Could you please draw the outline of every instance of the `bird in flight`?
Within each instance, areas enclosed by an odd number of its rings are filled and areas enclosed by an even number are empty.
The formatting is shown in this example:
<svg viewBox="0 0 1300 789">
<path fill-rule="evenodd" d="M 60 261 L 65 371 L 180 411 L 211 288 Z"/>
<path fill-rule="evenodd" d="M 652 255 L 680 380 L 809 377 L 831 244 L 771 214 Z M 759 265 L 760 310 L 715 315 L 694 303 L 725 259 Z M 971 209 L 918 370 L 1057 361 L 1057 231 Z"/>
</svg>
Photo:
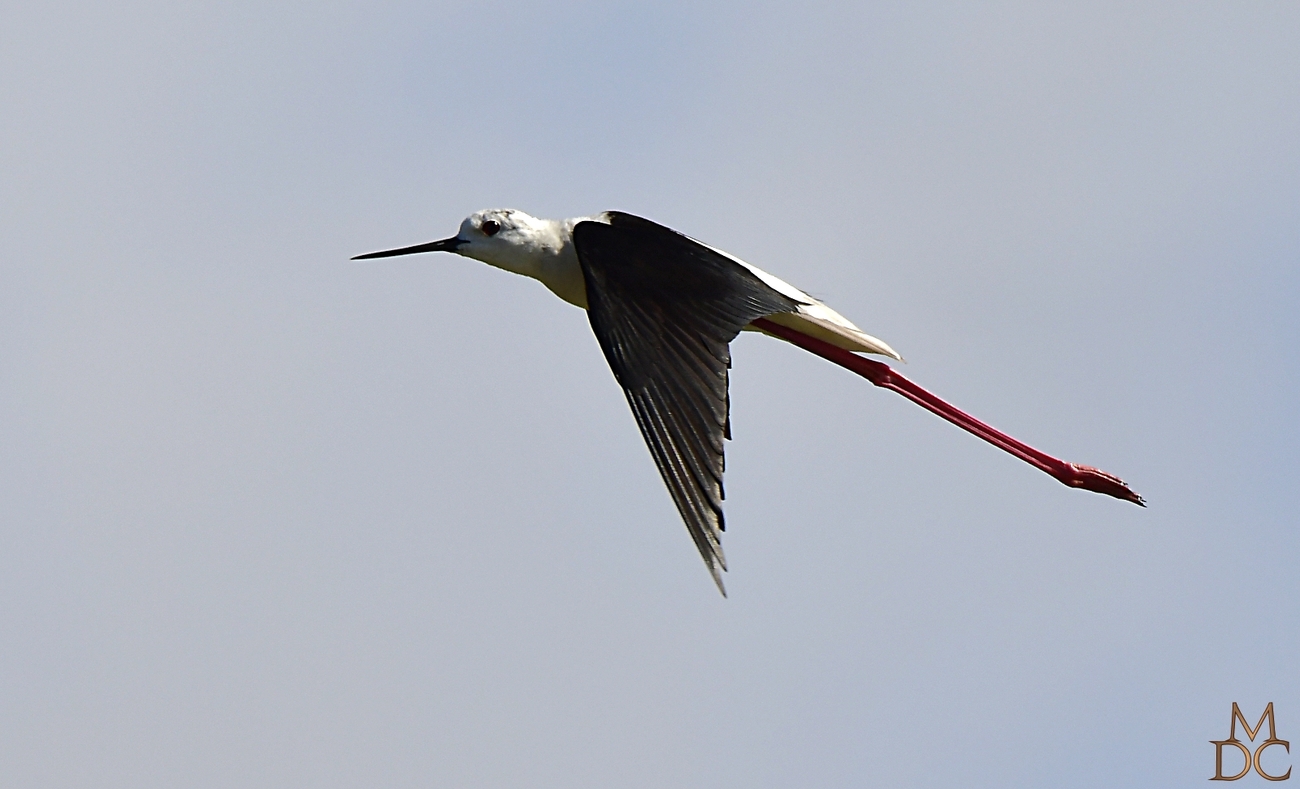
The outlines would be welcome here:
<svg viewBox="0 0 1300 789">
<path fill-rule="evenodd" d="M 730 439 L 728 373 L 731 362 L 729 344 L 743 329 L 773 335 L 849 369 L 881 387 L 890 389 L 1067 484 L 1144 505 L 1143 499 L 1118 478 L 1097 469 L 1058 460 L 996 430 L 919 387 L 883 363 L 863 358 L 862 353 L 902 359 L 887 343 L 869 335 L 816 298 L 739 259 L 654 222 L 622 212 L 562 220 L 538 219 L 516 209 L 478 211 L 463 221 L 457 235 L 443 240 L 355 256 L 357 260 L 430 252 L 451 252 L 538 280 L 560 298 L 587 311 L 593 331 L 618 383 L 623 389 L 641 433 L 694 542 L 721 594 L 726 595 L 721 574 L 727 567 L 722 548 L 724 439 Z"/>
</svg>

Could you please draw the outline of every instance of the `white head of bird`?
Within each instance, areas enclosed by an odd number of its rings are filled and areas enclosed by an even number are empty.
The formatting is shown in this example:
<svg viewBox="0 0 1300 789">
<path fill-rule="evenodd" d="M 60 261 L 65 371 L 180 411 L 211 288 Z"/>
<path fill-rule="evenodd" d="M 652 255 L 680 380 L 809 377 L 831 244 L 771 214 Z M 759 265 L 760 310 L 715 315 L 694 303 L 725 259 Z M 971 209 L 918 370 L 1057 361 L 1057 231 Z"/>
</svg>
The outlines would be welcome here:
<svg viewBox="0 0 1300 789">
<path fill-rule="evenodd" d="M 572 226 L 584 218 L 557 221 L 537 218 L 517 209 L 487 209 L 472 214 L 463 220 L 456 236 L 424 244 L 362 255 L 353 259 L 367 259 L 436 251 L 450 252 L 477 260 L 503 270 L 537 279 L 565 301 L 585 309 L 587 305 L 582 273 L 572 241 Z"/>
<path fill-rule="evenodd" d="M 560 222 L 535 218 L 524 212 L 512 209 L 490 209 L 477 212 L 464 220 L 456 237 L 458 244 L 454 252 L 505 270 L 529 276 L 537 276 L 537 269 L 543 260 L 560 255 L 570 246 L 568 229 Z"/>
</svg>

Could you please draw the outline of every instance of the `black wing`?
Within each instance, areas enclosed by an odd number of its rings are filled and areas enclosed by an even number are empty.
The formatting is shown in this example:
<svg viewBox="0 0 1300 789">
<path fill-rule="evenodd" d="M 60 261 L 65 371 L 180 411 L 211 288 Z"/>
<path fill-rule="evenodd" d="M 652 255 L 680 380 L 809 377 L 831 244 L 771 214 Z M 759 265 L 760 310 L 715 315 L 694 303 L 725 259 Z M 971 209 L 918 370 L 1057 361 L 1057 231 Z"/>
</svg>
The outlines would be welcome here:
<svg viewBox="0 0 1300 789">
<path fill-rule="evenodd" d="M 775 291 L 741 264 L 670 229 L 632 215 L 612 211 L 603 215 L 609 222 L 585 221 L 574 226 L 574 242 L 585 280 L 590 323 L 617 380 L 623 388 L 646 443 L 698 549 L 720 590 L 725 594 L 719 570 L 727 569 L 719 538 L 725 527 L 723 513 L 724 437 L 729 439 L 728 394 L 729 342 L 752 320 L 776 313 L 794 311 L 800 303 Z"/>
</svg>

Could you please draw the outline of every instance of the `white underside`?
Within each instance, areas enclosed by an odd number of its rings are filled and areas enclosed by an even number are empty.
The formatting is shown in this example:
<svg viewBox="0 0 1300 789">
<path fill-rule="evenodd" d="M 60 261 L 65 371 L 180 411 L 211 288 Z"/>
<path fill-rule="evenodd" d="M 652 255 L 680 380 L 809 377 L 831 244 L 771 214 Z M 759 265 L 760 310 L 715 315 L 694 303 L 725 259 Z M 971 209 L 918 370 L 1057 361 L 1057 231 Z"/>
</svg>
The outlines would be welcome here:
<svg viewBox="0 0 1300 789">
<path fill-rule="evenodd" d="M 797 312 L 775 314 L 769 317 L 772 322 L 791 328 L 846 350 L 882 355 L 901 361 L 902 357 L 885 342 L 864 332 L 846 318 L 816 298 L 774 276 L 723 251 L 710 246 L 709 248 L 745 267 L 770 287 L 783 295 L 801 302 Z M 753 331 L 762 331 L 750 325 L 744 330 Z"/>
</svg>

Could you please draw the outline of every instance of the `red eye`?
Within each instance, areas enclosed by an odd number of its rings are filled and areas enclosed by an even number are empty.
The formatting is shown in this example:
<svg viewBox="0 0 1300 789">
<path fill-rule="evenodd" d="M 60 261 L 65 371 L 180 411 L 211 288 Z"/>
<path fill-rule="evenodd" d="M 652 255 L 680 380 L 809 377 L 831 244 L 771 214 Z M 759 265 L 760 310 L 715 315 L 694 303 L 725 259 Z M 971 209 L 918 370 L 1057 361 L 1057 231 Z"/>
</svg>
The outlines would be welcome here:
<svg viewBox="0 0 1300 789">
<path fill-rule="evenodd" d="M 494 220 L 486 220 L 481 225 L 481 231 L 488 236 L 493 236 L 499 232 L 501 228 L 500 224 Z"/>
</svg>

